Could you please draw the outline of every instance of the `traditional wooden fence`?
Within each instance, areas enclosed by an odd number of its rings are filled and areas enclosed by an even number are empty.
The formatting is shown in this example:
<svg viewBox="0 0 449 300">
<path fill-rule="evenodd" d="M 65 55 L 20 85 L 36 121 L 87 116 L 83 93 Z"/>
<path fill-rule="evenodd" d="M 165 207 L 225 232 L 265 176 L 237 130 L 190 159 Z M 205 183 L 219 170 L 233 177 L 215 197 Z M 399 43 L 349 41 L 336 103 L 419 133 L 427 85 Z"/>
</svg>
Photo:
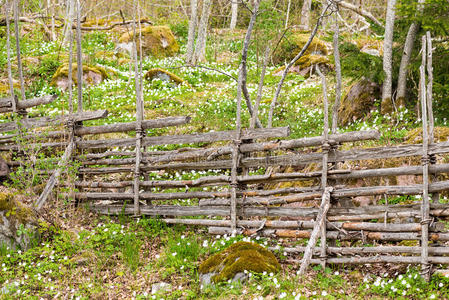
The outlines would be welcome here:
<svg viewBox="0 0 449 300">
<path fill-rule="evenodd" d="M 436 164 L 436 158 L 449 152 L 449 142 L 398 146 L 339 150 L 342 144 L 380 138 L 377 131 L 362 131 L 307 138 L 277 140 L 290 136 L 287 127 L 252 129 L 192 134 L 149 137 L 141 136 L 141 148 L 136 148 L 136 138 L 110 139 L 95 139 L 96 134 L 135 131 L 136 122 L 88 127 L 79 126 L 82 121 L 107 117 L 107 111 L 77 113 L 53 118 L 24 118 L 19 122 L 0 123 L 0 132 L 12 132 L 0 138 L 0 151 L 16 151 L 21 149 L 14 141 L 17 129 L 65 124 L 65 129 L 48 131 L 42 135 L 52 140 L 38 145 L 42 147 L 66 149 L 58 168 L 53 174 L 36 204 L 37 209 L 43 206 L 65 165 L 72 155 L 83 165 L 78 171 L 79 179 L 75 184 L 78 190 L 74 195 L 77 201 L 89 201 L 93 210 L 106 214 L 125 214 L 161 216 L 166 223 L 208 226 L 210 234 L 228 234 L 237 233 L 275 237 L 317 239 L 318 232 L 325 240 L 359 241 L 356 247 L 330 247 L 323 241 L 320 246 L 286 248 L 287 252 L 306 252 L 308 247 L 314 257 L 310 263 L 352 264 L 382 262 L 401 263 L 438 264 L 449 264 L 449 247 L 442 247 L 449 238 L 444 221 L 449 215 L 449 205 L 436 200 L 406 205 L 373 205 L 361 207 L 342 207 L 338 200 L 361 196 L 422 195 L 425 188 L 434 195 L 449 189 L 449 180 L 436 181 L 438 174 L 449 173 L 449 164 Z M 370 186 L 349 187 L 346 183 L 353 179 L 423 174 L 425 167 L 433 178 L 416 185 Z M 356 170 L 343 163 L 348 161 L 385 160 L 401 157 L 421 157 L 422 165 Z M 142 120 L 142 129 L 182 125 L 189 122 L 189 117 L 172 117 L 156 120 Z M 184 171 L 191 179 L 153 178 L 158 174 L 171 174 Z M 421 242 L 411 247 L 390 244 L 407 240 Z M 153 148 L 162 145 L 177 145 L 179 149 L 159 151 Z M 142 160 L 136 170 L 136 151 L 141 151 Z M 37 104 L 47 102 L 54 98 L 45 97 L 39 100 L 32 100 Z M 423 261 L 423 250 L 429 242 L 434 243 L 427 247 L 428 257 Z M 297 186 L 281 187 L 285 182 L 296 182 Z M 33 140 L 34 134 L 22 134 L 22 138 Z M 315 207 L 319 199 L 324 199 L 328 196 L 319 209 Z M 383 246 L 362 246 L 369 241 Z M 81 137 L 91 134 L 89 141 Z M 8 99 L 0 99 L 0 103 L 6 103 Z M 17 164 L 10 162 L 13 169 Z M 428 235 L 422 233 L 427 229 Z"/>
</svg>

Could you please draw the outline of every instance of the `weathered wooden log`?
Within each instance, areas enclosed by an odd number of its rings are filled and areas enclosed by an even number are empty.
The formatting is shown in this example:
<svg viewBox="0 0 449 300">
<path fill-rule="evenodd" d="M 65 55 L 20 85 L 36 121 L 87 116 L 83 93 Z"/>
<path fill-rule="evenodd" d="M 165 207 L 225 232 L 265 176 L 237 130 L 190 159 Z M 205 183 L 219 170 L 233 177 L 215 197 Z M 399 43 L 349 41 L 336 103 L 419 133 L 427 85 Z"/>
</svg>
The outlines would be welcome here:
<svg viewBox="0 0 449 300">
<path fill-rule="evenodd" d="M 403 224 L 383 223 L 359 222 L 326 222 L 326 228 L 330 230 L 370 231 L 393 232 L 419 232 L 421 229 L 421 223 L 407 223 Z M 260 221 L 252 220 L 237 220 L 237 226 L 245 228 L 248 233 L 252 232 L 256 233 L 257 230 L 249 229 L 252 228 L 260 229 L 263 228 L 290 229 L 312 229 L 315 224 L 315 221 L 289 221 L 267 220 Z M 230 227 L 230 220 L 189 219 L 163 219 L 163 221 L 169 224 L 179 224 L 203 226 L 224 227 Z M 430 228 L 431 231 L 436 232 L 440 232 L 445 230 L 445 223 L 435 222 Z"/>
<path fill-rule="evenodd" d="M 420 205 L 383 205 L 381 206 L 353 207 L 339 208 L 331 207 L 328 213 L 328 221 L 349 221 L 379 219 L 400 218 L 402 217 L 420 219 Z M 210 216 L 229 216 L 229 206 L 207 207 L 189 206 L 163 205 L 154 207 L 144 206 L 141 207 L 141 213 L 145 215 L 188 216 L 199 216 L 203 215 Z M 282 207 L 269 207 L 265 208 L 259 207 L 253 207 L 249 208 L 238 208 L 237 212 L 239 216 L 252 217 L 297 217 L 311 219 L 315 218 L 318 211 L 318 208 L 300 207 L 302 208 Z M 121 205 L 93 205 L 92 209 L 100 213 L 109 214 L 118 214 L 122 213 L 129 214 L 133 213 L 132 207 L 125 206 Z M 449 216 L 449 205 L 443 204 L 431 204 L 431 208 L 430 215 L 437 217 L 445 217 Z"/>
<path fill-rule="evenodd" d="M 396 253 L 413 254 L 421 254 L 421 247 L 417 246 L 379 246 L 375 247 L 327 247 L 327 254 L 338 255 L 351 255 L 374 254 L 392 254 Z M 429 254 L 438 255 L 445 255 L 449 254 L 449 247 L 429 247 Z M 290 253 L 301 253 L 305 251 L 305 247 L 286 247 L 281 250 Z M 269 247 L 268 250 L 273 251 L 280 250 L 279 247 Z M 317 246 L 314 250 L 314 254 L 318 254 L 320 250 Z"/>
<path fill-rule="evenodd" d="M 76 135 L 101 134 L 107 133 L 120 132 L 135 131 L 136 127 L 136 122 L 130 122 L 126 123 L 121 123 L 106 125 L 77 128 L 75 132 Z M 152 128 L 162 128 L 166 127 L 182 125 L 186 124 L 190 122 L 191 118 L 187 116 L 182 116 L 180 117 L 170 117 L 158 119 L 150 120 L 142 120 L 142 129 L 144 130 Z"/>
<path fill-rule="evenodd" d="M 332 198 L 341 198 L 362 196 L 385 195 L 418 195 L 422 193 L 422 185 L 418 184 L 419 185 L 401 186 L 378 186 L 354 188 L 336 188 L 332 193 Z M 257 205 L 264 205 L 266 206 L 292 203 L 313 200 L 321 197 L 322 193 L 318 191 L 313 192 L 306 192 L 284 196 L 279 196 L 267 198 L 261 198 L 263 197 L 255 198 L 239 199 L 237 204 L 250 206 Z M 435 182 L 429 185 L 429 192 L 436 192 L 445 190 L 449 190 L 449 181 L 441 181 L 439 182 Z M 213 199 L 211 200 L 201 200 L 199 203 L 200 206 L 223 205 L 229 205 L 229 199 Z"/>
<path fill-rule="evenodd" d="M 419 145 L 405 145 L 401 146 L 386 148 L 380 148 L 360 149 L 345 151 L 337 151 L 329 153 L 329 162 L 353 160 L 379 159 L 393 157 L 414 156 L 418 156 L 422 155 L 422 147 Z M 254 168 L 274 166 L 301 166 L 312 163 L 318 163 L 322 161 L 322 153 L 311 153 L 313 154 L 271 156 L 269 157 L 261 157 L 243 158 L 241 162 L 241 167 Z M 161 169 L 181 170 L 198 169 L 230 169 L 232 165 L 231 159 L 226 160 L 175 163 L 162 164 L 158 166 L 145 166 L 141 170 L 149 171 Z M 449 153 L 449 142 L 436 143 L 429 146 L 429 154 L 438 154 Z M 97 170 L 81 169 L 81 172 L 96 174 L 102 174 L 126 172 L 131 172 L 130 168 L 106 168 L 103 170 Z M 398 172 L 391 170 L 385 170 L 379 169 L 379 171 L 363 171 L 374 176 L 389 176 L 388 173 L 394 174 Z M 414 173 L 413 167 L 404 167 L 405 172 Z M 337 175 L 329 178 L 334 179 Z"/>
<path fill-rule="evenodd" d="M 420 257 L 406 256 L 396 256 L 378 255 L 375 256 L 357 257 L 346 257 L 328 258 L 327 261 L 330 264 L 367 264 L 380 263 L 403 264 L 420 264 Z M 434 257 L 429 257 L 429 262 L 436 264 L 449 264 L 449 257 Z M 322 260 L 318 259 L 312 259 L 311 262 L 313 264 L 320 264 Z M 289 260 L 290 263 L 301 263 L 303 260 Z"/>
<path fill-rule="evenodd" d="M 391 241 L 414 240 L 421 240 L 421 234 L 417 232 L 375 232 L 353 231 L 326 231 L 326 238 L 337 240 L 362 240 Z M 312 230 L 297 230 L 277 229 L 279 230 L 271 229 L 258 230 L 258 233 L 262 236 L 269 237 L 292 238 L 311 238 Z M 429 236 L 429 240 L 436 241 L 449 241 L 449 233 L 431 233 Z M 223 227 L 209 227 L 208 234 L 230 234 L 229 228 Z M 247 231 L 241 230 L 237 233 L 248 235 L 254 234 L 254 231 Z"/>
<path fill-rule="evenodd" d="M 99 134 L 119 132 L 135 131 L 135 122 L 130 122 L 128 123 L 122 123 L 107 125 L 85 127 L 75 128 L 75 135 L 79 136 L 91 134 Z M 190 121 L 190 117 L 170 117 L 166 118 L 153 120 L 146 120 L 142 121 L 142 129 L 144 130 L 152 128 L 160 128 L 164 127 L 182 125 L 187 123 Z M 20 139 L 35 139 L 36 137 L 47 138 L 63 138 L 68 137 L 69 133 L 66 131 L 52 131 L 48 132 L 45 132 L 41 134 L 34 134 L 25 136 Z M 12 135 L 0 137 L 0 143 L 13 142 L 17 134 Z M 133 153 L 133 157 L 136 155 Z"/>
<path fill-rule="evenodd" d="M 316 243 L 321 232 L 321 228 L 325 226 L 325 222 L 327 213 L 330 207 L 330 202 L 331 194 L 333 187 L 326 187 L 324 191 L 323 190 L 322 200 L 315 222 L 313 229 L 311 232 L 310 236 L 304 255 L 303 260 L 300 266 L 299 275 L 303 275 L 310 264 L 310 260 L 312 257 L 313 248 L 315 247 Z M 322 238 L 326 239 L 327 233 L 325 232 Z"/>
<path fill-rule="evenodd" d="M 26 118 L 19 121 L 20 125 L 16 122 L 0 123 L 0 132 L 12 131 L 17 130 L 20 128 L 25 128 L 29 129 L 33 128 L 51 126 L 60 125 L 66 123 L 70 121 L 74 122 L 78 122 L 103 118 L 107 117 L 108 111 L 106 110 L 100 110 L 96 111 L 89 111 L 72 114 L 61 116 L 50 118 L 52 117 L 48 117 L 34 118 L 30 119 Z"/>
<path fill-rule="evenodd" d="M 187 199 L 195 198 L 199 199 L 208 198 L 230 198 L 231 196 L 229 191 L 221 192 L 201 192 L 196 191 L 192 192 L 184 192 L 162 193 L 140 193 L 140 198 L 143 200 L 164 200 Z M 114 193 L 89 192 L 85 193 L 75 193 L 75 198 L 81 200 L 127 200 L 133 197 L 133 193 Z M 249 197 L 256 196 L 265 196 L 302 191 L 307 191 L 314 190 L 314 188 L 281 188 L 283 189 L 265 190 L 260 190 L 238 191 L 236 195 L 240 197 L 243 196 Z M 152 187 L 153 183 L 150 181 L 144 181 L 140 183 L 141 186 Z"/>
<path fill-rule="evenodd" d="M 231 140 L 235 137 L 236 130 L 229 131 L 212 132 L 186 135 L 159 136 L 143 138 L 142 146 L 152 146 L 158 145 L 179 144 L 202 143 L 207 143 L 220 141 Z M 277 128 L 267 128 L 247 129 L 242 131 L 242 139 L 280 138 L 289 136 L 291 130 L 287 127 L 279 127 Z M 123 139 L 96 140 L 88 141 L 81 141 L 76 144 L 82 149 L 108 148 L 109 147 L 129 147 L 135 145 L 135 139 L 131 138 L 127 138 Z"/>
<path fill-rule="evenodd" d="M 158 163 L 176 161 L 188 160 L 190 159 L 205 158 L 209 160 L 222 155 L 230 155 L 232 151 L 232 146 L 224 146 L 222 147 L 203 149 L 192 149 L 188 152 L 184 151 L 180 153 L 180 152 L 176 150 L 171 153 L 167 153 L 167 155 L 155 158 L 148 161 L 151 163 Z M 246 153 L 258 151 L 273 150 L 284 150 L 286 149 L 319 145 L 322 141 L 321 137 L 313 137 L 311 138 L 305 138 L 294 140 L 277 142 L 244 144 L 241 145 L 241 152 Z M 379 137 L 379 133 L 376 131 L 368 131 L 364 132 L 354 132 L 335 135 L 330 136 L 334 137 L 334 141 L 343 142 L 365 140 L 374 139 Z"/>
<path fill-rule="evenodd" d="M 56 95 L 47 95 L 45 96 L 36 98 L 28 99 L 25 101 L 17 101 L 17 109 L 19 110 L 28 108 L 53 102 L 57 97 Z M 6 98 L 1 98 L 0 101 L 0 113 L 12 112 L 13 110 L 11 101 L 14 100 L 10 97 Z"/>
<path fill-rule="evenodd" d="M 66 166 L 71 157 L 73 153 L 75 144 L 73 138 L 72 138 L 58 164 L 56 169 L 52 175 L 47 182 L 45 187 L 43 191 L 39 197 L 34 204 L 35 210 L 40 210 L 43 206 L 47 200 L 54 187 L 57 183 L 61 174 L 62 168 Z"/>
</svg>

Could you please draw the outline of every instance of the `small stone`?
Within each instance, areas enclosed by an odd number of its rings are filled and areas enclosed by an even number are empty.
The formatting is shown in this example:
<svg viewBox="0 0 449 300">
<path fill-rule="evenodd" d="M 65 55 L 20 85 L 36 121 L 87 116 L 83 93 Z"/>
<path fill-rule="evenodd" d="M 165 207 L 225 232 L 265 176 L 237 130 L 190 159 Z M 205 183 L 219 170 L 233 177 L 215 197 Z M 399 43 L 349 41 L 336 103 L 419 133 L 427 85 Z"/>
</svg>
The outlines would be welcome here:
<svg viewBox="0 0 449 300">
<path fill-rule="evenodd" d="M 151 290 L 151 294 L 154 294 L 162 292 L 168 292 L 172 291 L 172 285 L 168 283 L 164 282 L 160 282 L 158 283 L 154 283 L 152 286 Z"/>
</svg>

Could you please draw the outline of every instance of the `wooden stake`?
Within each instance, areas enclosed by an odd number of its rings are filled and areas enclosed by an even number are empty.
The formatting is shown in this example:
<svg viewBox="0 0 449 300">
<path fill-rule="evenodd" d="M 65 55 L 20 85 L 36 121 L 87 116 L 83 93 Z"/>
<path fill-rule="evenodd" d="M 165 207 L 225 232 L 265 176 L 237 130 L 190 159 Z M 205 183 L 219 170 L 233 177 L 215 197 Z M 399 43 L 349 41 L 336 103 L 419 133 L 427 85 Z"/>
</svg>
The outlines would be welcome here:
<svg viewBox="0 0 449 300">
<path fill-rule="evenodd" d="M 81 13 L 80 0 L 73 0 L 77 2 L 76 3 L 77 27 L 76 29 L 77 51 L 77 80 L 78 102 L 78 112 L 82 112 L 83 110 L 82 88 L 83 84 L 83 66 L 82 59 L 81 36 L 81 29 L 80 31 L 81 23 Z"/>
<path fill-rule="evenodd" d="M 14 17 L 15 31 L 16 47 L 16 51 L 18 67 L 19 76 L 21 92 L 21 98 L 24 102 L 26 98 L 24 85 L 23 70 L 22 64 L 20 47 L 19 22 L 19 0 L 15 0 L 14 3 Z"/>
<path fill-rule="evenodd" d="M 328 142 L 329 136 L 329 129 L 328 104 L 327 89 L 326 80 L 320 69 L 319 65 L 316 65 L 316 70 L 318 74 L 321 78 L 323 95 L 324 111 L 323 141 L 322 148 L 323 153 L 322 162 L 322 166 L 321 187 L 324 192 L 327 187 L 328 169 L 328 158 L 330 147 Z M 324 226 L 321 227 L 321 251 L 320 258 L 322 261 L 321 265 L 324 271 L 326 263 L 326 249 L 327 245 L 326 240 L 326 225 L 325 227 L 326 219 L 326 215 L 324 215 Z"/>
<path fill-rule="evenodd" d="M 11 98 L 12 109 L 14 113 L 17 111 L 15 98 L 13 82 L 12 76 L 11 57 L 10 33 L 10 29 L 9 12 L 10 9 L 9 0 L 6 0 L 6 10 L 5 14 L 6 22 L 6 37 L 7 63 L 8 75 L 9 87 Z"/>
<path fill-rule="evenodd" d="M 420 68 L 420 79 L 422 119 L 423 137 L 423 154 L 422 158 L 423 168 L 423 199 L 421 209 L 422 216 L 421 219 L 422 226 L 421 239 L 421 244 L 422 250 L 421 254 L 422 274 L 426 280 L 430 280 L 431 265 L 429 264 L 428 253 L 429 228 L 430 218 L 429 213 L 430 209 L 429 204 L 429 164 L 428 145 L 429 145 L 427 116 L 426 87 L 425 69 L 426 47 L 426 37 L 422 36 L 422 64 Z"/>
<path fill-rule="evenodd" d="M 135 12 L 133 15 L 133 43 L 134 65 L 135 79 L 136 101 L 136 157 L 134 175 L 134 215 L 140 215 L 140 184 L 139 186 L 140 178 L 140 167 L 142 156 L 141 148 L 142 144 L 142 127 L 143 109 L 142 96 L 141 94 L 142 90 L 140 86 L 141 81 L 140 79 L 141 73 L 138 64 L 138 60 L 136 38 L 136 16 L 138 8 L 137 0 L 134 0 L 134 6 Z"/>
<path fill-rule="evenodd" d="M 304 257 L 299 270 L 298 275 L 304 275 L 306 270 L 309 265 L 313 253 L 313 249 L 315 246 L 318 236 L 321 231 L 320 229 L 324 226 L 325 218 L 328 211 L 330 207 L 330 194 L 334 188 L 328 186 L 324 191 L 320 208 L 318 214 L 316 218 L 315 225 L 311 234 L 310 233 L 310 238 L 306 249 L 304 253 Z"/>
</svg>

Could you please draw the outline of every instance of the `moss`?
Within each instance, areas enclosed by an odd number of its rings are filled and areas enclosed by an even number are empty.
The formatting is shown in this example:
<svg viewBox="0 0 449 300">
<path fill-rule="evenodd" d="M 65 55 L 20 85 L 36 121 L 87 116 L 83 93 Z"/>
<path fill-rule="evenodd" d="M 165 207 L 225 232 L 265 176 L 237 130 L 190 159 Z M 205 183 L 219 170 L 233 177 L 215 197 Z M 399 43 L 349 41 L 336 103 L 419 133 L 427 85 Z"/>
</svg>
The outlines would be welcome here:
<svg viewBox="0 0 449 300">
<path fill-rule="evenodd" d="M 233 278 L 238 273 L 244 272 L 245 270 L 260 273 L 265 272 L 276 272 L 280 270 L 280 266 L 275 256 L 269 251 L 263 247 L 257 244 L 248 242 L 239 242 L 232 245 L 223 251 L 212 256 L 200 265 L 199 270 L 199 274 L 216 273 L 211 279 L 215 283 Z"/>
<path fill-rule="evenodd" d="M 9 94 L 9 84 L 6 84 L 0 83 L 0 95 L 4 95 Z M 20 88 L 20 84 L 16 83 L 14 83 L 13 86 L 15 89 L 19 89 Z"/>
<path fill-rule="evenodd" d="M 68 70 L 69 66 L 68 63 L 62 65 L 58 68 L 53 76 L 51 81 L 51 85 L 56 86 L 58 80 L 62 77 L 67 77 L 68 75 Z M 83 74 L 84 74 L 90 71 L 101 75 L 103 80 L 107 78 L 109 78 L 109 76 L 105 69 L 101 67 L 97 66 L 83 65 Z M 74 84 L 77 84 L 77 64 L 73 62 L 72 67 L 72 79 Z"/>
<path fill-rule="evenodd" d="M 310 34 L 304 33 L 293 33 L 292 35 L 284 39 L 280 44 L 278 49 L 274 55 L 273 59 L 274 63 L 281 63 L 287 61 L 291 61 L 301 50 L 310 38 Z M 321 40 L 315 36 L 307 49 L 304 54 L 306 55 L 313 54 L 328 55 L 327 45 Z"/>
<path fill-rule="evenodd" d="M 153 68 L 155 69 L 151 69 L 145 74 L 145 78 L 148 80 L 151 80 L 161 75 L 162 74 L 160 73 L 165 74 L 170 78 L 170 80 L 177 84 L 182 84 L 186 83 L 183 79 L 172 73 L 166 70 L 159 68 Z"/>
<path fill-rule="evenodd" d="M 142 48 L 145 55 L 151 55 L 157 57 L 165 57 L 172 56 L 179 52 L 179 46 L 172 32 L 169 27 L 165 26 L 145 26 L 141 31 L 137 30 L 136 33 L 136 37 L 138 37 L 141 32 L 142 36 Z M 131 42 L 134 36 L 132 32 L 128 33 L 125 33 L 120 37 L 119 42 L 122 43 L 127 43 Z M 140 42 L 138 38 L 137 39 L 137 48 L 139 52 L 140 46 Z"/>
<path fill-rule="evenodd" d="M 4 192 L 0 192 L 0 211 L 4 211 L 7 218 L 13 218 L 17 219 L 21 223 L 27 223 L 31 221 L 36 221 L 35 215 L 32 209 L 25 205 L 19 202 L 14 199 L 14 195 L 12 193 Z M 0 221 L 1 223 L 1 218 Z"/>
<path fill-rule="evenodd" d="M 418 127 L 408 132 L 408 133 L 405 138 L 405 142 L 409 144 L 417 144 L 422 143 L 422 127 Z M 434 137 L 436 142 L 444 142 L 449 140 L 449 127 L 435 127 L 434 130 Z"/>
<path fill-rule="evenodd" d="M 384 114 L 390 113 L 393 112 L 393 106 L 392 99 L 389 97 L 382 99 L 381 106 L 381 113 Z"/>
<path fill-rule="evenodd" d="M 330 66 L 330 62 L 328 58 L 326 56 L 315 54 L 309 54 L 302 56 L 295 64 L 296 68 L 292 67 L 289 71 L 290 72 L 300 72 L 305 69 L 313 65 L 319 64 L 323 64 L 327 66 Z M 271 74 L 278 74 L 284 70 L 286 66 L 282 66 L 278 68 Z"/>
</svg>

